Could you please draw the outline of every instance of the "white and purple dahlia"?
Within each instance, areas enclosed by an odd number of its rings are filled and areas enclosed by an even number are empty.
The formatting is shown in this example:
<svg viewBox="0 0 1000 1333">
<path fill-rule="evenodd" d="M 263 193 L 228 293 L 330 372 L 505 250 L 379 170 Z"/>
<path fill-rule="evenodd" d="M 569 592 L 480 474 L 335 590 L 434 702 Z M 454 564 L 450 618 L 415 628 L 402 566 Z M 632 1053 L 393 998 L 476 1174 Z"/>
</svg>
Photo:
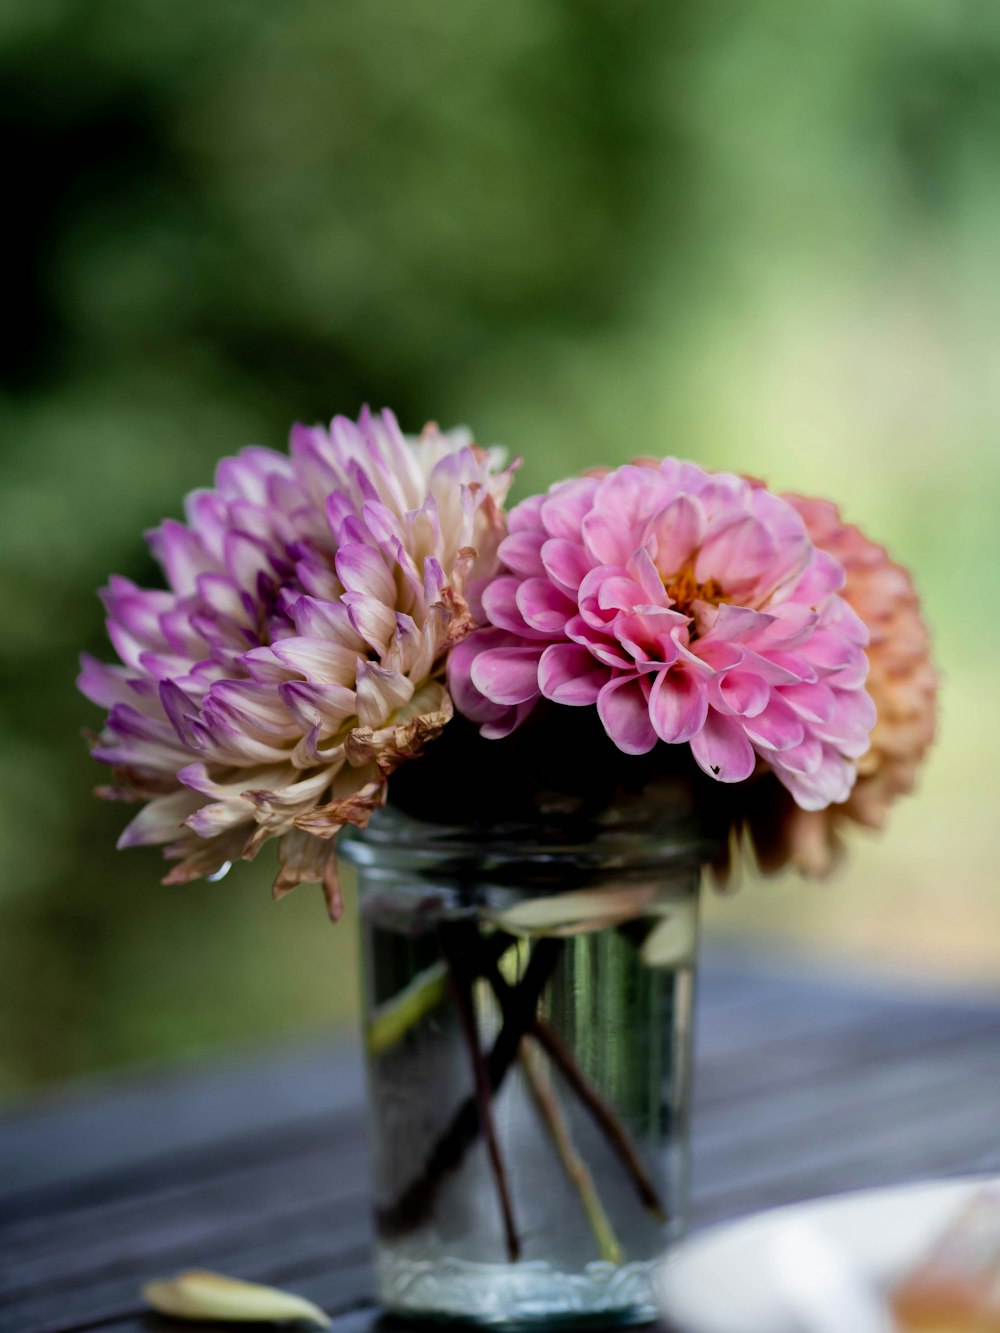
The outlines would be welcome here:
<svg viewBox="0 0 1000 1333">
<path fill-rule="evenodd" d="M 88 698 L 110 711 L 92 753 L 115 770 L 114 782 L 101 795 L 146 803 L 121 835 L 119 846 L 162 844 L 174 864 L 166 883 L 219 874 L 233 859 L 251 859 L 268 839 L 278 837 L 280 869 L 273 888 L 277 897 L 304 881 L 322 882 L 332 914 L 339 912 L 334 839 L 344 824 L 362 825 L 383 801 L 388 774 L 440 732 L 453 713 L 443 678 L 446 651 L 473 627 L 466 600 L 468 586 L 493 574 L 505 526 L 502 506 L 513 475 L 498 451 L 477 448 L 466 433 L 427 427 L 419 438 L 403 436 L 392 414 L 365 411 L 357 423 L 338 416 L 329 428 L 294 426 L 288 455 L 254 446 L 220 462 L 213 487 L 188 496 L 185 523 L 168 520 L 149 537 L 169 587 L 146 590 L 115 576 L 104 593 L 109 633 L 122 665 L 109 666 L 85 656 L 79 685 Z"/>
</svg>

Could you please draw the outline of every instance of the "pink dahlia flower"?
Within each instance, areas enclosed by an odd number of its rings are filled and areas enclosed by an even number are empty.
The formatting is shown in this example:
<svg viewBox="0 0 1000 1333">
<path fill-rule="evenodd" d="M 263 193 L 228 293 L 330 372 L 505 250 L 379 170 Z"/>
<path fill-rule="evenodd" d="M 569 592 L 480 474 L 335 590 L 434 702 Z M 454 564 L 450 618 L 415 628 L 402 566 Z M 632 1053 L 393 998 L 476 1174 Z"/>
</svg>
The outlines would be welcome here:
<svg viewBox="0 0 1000 1333">
<path fill-rule="evenodd" d="M 669 458 L 654 467 L 631 465 L 559 484 L 513 508 L 499 553 L 504 569 L 481 589 L 476 607 L 484 626 L 451 651 L 448 683 L 458 710 L 479 723 L 485 737 L 501 737 L 521 725 L 542 697 L 564 705 L 595 705 L 607 734 L 624 753 L 643 754 L 659 743 L 687 744 L 701 769 L 723 782 L 742 782 L 763 759 L 803 808 L 816 810 L 847 799 L 856 776 L 856 761 L 867 749 L 876 711 L 865 689 L 867 628 L 839 594 L 845 571 L 835 558 L 812 545 L 802 518 L 789 503 L 735 475 L 708 473 L 695 465 Z"/>
<path fill-rule="evenodd" d="M 100 794 L 147 803 L 123 832 L 119 845 L 165 844 L 165 855 L 178 861 L 166 883 L 219 873 L 234 858 L 251 859 L 270 837 L 280 838 L 276 897 L 303 881 L 322 881 L 333 913 L 339 909 L 334 852 L 335 835 L 347 823 L 362 825 L 384 800 L 387 774 L 441 731 L 453 712 L 442 678 L 445 653 L 473 627 L 465 597 L 467 584 L 493 572 L 504 525 L 502 506 L 512 476 L 495 451 L 480 450 L 461 432 L 442 433 L 430 425 L 418 439 L 403 436 L 391 412 L 375 417 L 366 411 L 357 423 L 337 417 L 329 430 L 295 426 L 288 455 L 251 447 L 218 465 L 215 489 L 194 492 L 186 502 L 186 523 L 167 520 L 149 539 L 170 586 L 148 591 L 115 576 L 104 593 L 110 636 L 123 665 L 107 666 L 85 656 L 79 685 L 88 698 L 111 711 L 92 753 L 115 769 L 115 783 Z"/>
</svg>

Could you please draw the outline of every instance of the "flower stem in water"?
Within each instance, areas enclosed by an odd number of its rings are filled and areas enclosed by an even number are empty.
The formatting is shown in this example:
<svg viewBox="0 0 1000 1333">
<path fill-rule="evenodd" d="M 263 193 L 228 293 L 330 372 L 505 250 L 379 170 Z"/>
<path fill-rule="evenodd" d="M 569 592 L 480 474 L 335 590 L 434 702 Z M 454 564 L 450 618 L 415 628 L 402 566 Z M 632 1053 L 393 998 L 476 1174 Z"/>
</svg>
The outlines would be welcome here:
<svg viewBox="0 0 1000 1333">
<path fill-rule="evenodd" d="M 617 1267 L 624 1263 L 624 1252 L 608 1218 L 590 1171 L 573 1143 L 568 1126 L 551 1083 L 542 1066 L 541 1058 L 534 1038 L 525 1038 L 521 1045 L 520 1058 L 528 1084 L 568 1177 L 579 1195 L 582 1207 L 598 1245 L 601 1258 Z"/>
<path fill-rule="evenodd" d="M 469 1053 L 473 1072 L 476 1106 L 501 1207 L 508 1260 L 515 1263 L 520 1256 L 520 1243 L 514 1219 L 507 1176 L 496 1133 L 492 1110 L 492 1089 L 489 1074 L 480 1044 L 472 996 L 472 986 L 475 979 L 474 965 L 470 967 L 471 961 L 462 924 L 443 922 L 440 929 L 442 949 L 448 964 L 450 983 L 463 1034 Z M 478 940 L 478 933 L 473 925 L 472 932 Z"/>
</svg>

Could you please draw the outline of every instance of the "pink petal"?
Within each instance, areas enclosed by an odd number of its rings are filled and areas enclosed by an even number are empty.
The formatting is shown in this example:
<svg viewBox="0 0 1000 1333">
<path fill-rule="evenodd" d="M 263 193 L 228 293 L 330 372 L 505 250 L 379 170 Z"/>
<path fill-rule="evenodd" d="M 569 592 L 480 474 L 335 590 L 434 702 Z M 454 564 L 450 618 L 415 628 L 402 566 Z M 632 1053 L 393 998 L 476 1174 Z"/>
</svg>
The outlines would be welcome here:
<svg viewBox="0 0 1000 1333">
<path fill-rule="evenodd" d="M 514 646 L 488 649 L 477 656 L 471 665 L 471 680 L 478 690 L 494 703 L 509 705 L 522 704 L 535 698 L 539 695 L 538 670 L 541 648 Z"/>
<path fill-rule="evenodd" d="M 734 714 L 751 718 L 756 717 L 764 711 L 771 697 L 770 686 L 759 676 L 750 672 L 737 669 L 726 673 L 717 683 L 716 688 L 718 697 L 724 705 L 723 711 L 730 711 Z"/>
<path fill-rule="evenodd" d="M 462 640 L 450 650 L 447 660 L 447 674 L 448 688 L 456 708 L 463 716 L 480 723 L 495 722 L 513 714 L 515 710 L 488 701 L 472 682 L 471 673 L 472 666 L 477 657 L 488 649 L 510 643 L 510 636 L 503 631 L 492 629 L 476 631 Z"/>
<path fill-rule="evenodd" d="M 710 708 L 704 727 L 690 742 L 692 754 L 703 771 L 723 782 L 731 783 L 745 780 L 754 770 L 756 759 L 753 748 L 737 723 Z"/>
<path fill-rule="evenodd" d="M 566 538 L 579 544 L 583 520 L 592 507 L 594 496 L 599 484 L 596 479 L 587 477 L 574 479 L 554 485 L 542 502 L 539 512 L 540 520 L 549 536 L 555 538 Z"/>
<path fill-rule="evenodd" d="M 504 709 L 501 715 L 494 720 L 485 721 L 480 729 L 480 734 L 486 739 L 502 739 L 517 730 L 533 711 L 536 701 L 533 700 L 517 706 Z"/>
<path fill-rule="evenodd" d="M 508 529 L 510 533 L 526 531 L 536 532 L 541 523 L 541 511 L 546 498 L 544 495 L 535 495 L 525 499 L 511 508 L 508 515 Z"/>
<path fill-rule="evenodd" d="M 835 672 L 852 665 L 858 657 L 863 655 L 861 649 L 854 643 L 831 630 L 817 630 L 810 638 L 804 649 L 804 653 L 812 665 L 823 674 Z"/>
<path fill-rule="evenodd" d="M 706 522 L 704 510 L 700 502 L 692 496 L 682 494 L 652 517 L 647 525 L 643 540 L 655 539 L 655 563 L 661 573 L 668 576 L 678 572 L 690 563 L 704 536 Z"/>
<path fill-rule="evenodd" d="M 545 572 L 540 551 L 544 540 L 544 534 L 534 531 L 512 532 L 499 545 L 498 554 L 505 565 L 514 573 L 522 577 L 540 576 Z"/>
<path fill-rule="evenodd" d="M 488 584 L 482 593 L 482 602 L 483 612 L 492 625 L 523 638 L 541 637 L 526 623 L 517 603 L 517 592 L 522 582 L 519 578 L 511 576 L 497 578 Z"/>
<path fill-rule="evenodd" d="M 666 607 L 668 600 L 663 582 L 650 554 L 646 547 L 641 547 L 629 557 L 626 568 L 629 575 L 642 587 L 646 600 L 649 604 Z"/>
<path fill-rule="evenodd" d="M 602 564 L 620 566 L 624 565 L 632 551 L 633 545 L 628 528 L 616 515 L 592 510 L 584 519 L 582 526 L 582 533 L 586 547 L 595 560 Z"/>
<path fill-rule="evenodd" d="M 609 737 L 625 754 L 643 754 L 651 750 L 657 742 L 657 736 L 650 719 L 648 702 L 639 678 L 626 676 L 608 682 L 601 690 L 597 699 L 598 713 Z"/>
<path fill-rule="evenodd" d="M 619 610 L 628 612 L 640 605 L 648 604 L 648 599 L 642 586 L 629 576 L 613 574 L 602 579 L 597 588 L 597 605 L 602 611 Z"/>
<path fill-rule="evenodd" d="M 805 727 L 796 713 L 775 694 L 765 710 L 756 717 L 744 719 L 743 726 L 746 735 L 753 744 L 769 751 L 782 751 L 800 745 L 805 738 Z"/>
<path fill-rule="evenodd" d="M 765 660 L 762 656 L 759 663 L 755 660 L 754 669 L 772 684 L 791 684 L 800 682 L 815 683 L 819 678 L 819 674 L 807 658 L 805 651 L 801 653 L 769 650 Z M 778 675 L 783 672 L 787 678 L 783 681 L 766 674 L 760 663 L 767 661 Z"/>
<path fill-rule="evenodd" d="M 808 605 L 788 601 L 780 603 L 774 607 L 771 623 L 765 627 L 758 645 L 763 653 L 777 648 L 788 650 L 804 644 L 810 637 L 819 621 L 819 614 Z"/>
<path fill-rule="evenodd" d="M 836 691 L 834 709 L 830 721 L 813 727 L 815 734 L 833 746 L 842 754 L 854 759 L 860 758 L 868 750 L 870 743 L 869 733 L 876 720 L 876 708 L 870 696 L 864 690 L 856 689 L 848 691 Z"/>
<path fill-rule="evenodd" d="M 582 616 L 574 616 L 566 623 L 565 636 L 572 642 L 583 645 L 600 661 L 611 667 L 617 667 L 627 670 L 634 670 L 634 661 L 626 651 L 601 628 L 596 628 L 588 623 Z"/>
<path fill-rule="evenodd" d="M 701 639 L 697 639 L 687 648 L 681 645 L 681 652 L 691 664 L 708 676 L 737 667 L 744 659 L 745 651 L 737 644 L 720 640 L 716 641 Z"/>
<path fill-rule="evenodd" d="M 649 700 L 649 711 L 653 726 L 660 739 L 673 745 L 691 740 L 704 726 L 708 712 L 708 692 L 704 682 L 691 670 L 678 669 L 662 671 L 655 677 Z"/>
<path fill-rule="evenodd" d="M 646 607 L 634 614 L 619 614 L 613 623 L 613 631 L 615 636 L 640 665 L 670 666 L 675 660 L 680 652 L 671 635 L 671 631 L 679 624 L 685 624 L 684 618 L 671 610 L 652 607 Z"/>
<path fill-rule="evenodd" d="M 833 716 L 835 705 L 835 698 L 833 690 L 823 683 L 800 683 L 783 688 L 779 696 L 801 717 L 810 722 L 817 723 L 828 723 Z"/>
<path fill-rule="evenodd" d="M 771 686 L 796 685 L 805 679 L 816 680 L 816 673 L 802 663 L 796 671 L 791 670 L 785 665 L 780 665 L 777 660 L 778 654 L 770 654 L 766 656 L 750 651 L 745 651 L 742 666 Z M 787 653 L 784 660 L 794 662 L 794 657 Z"/>
<path fill-rule="evenodd" d="M 758 519 L 748 515 L 727 523 L 715 532 L 710 531 L 702 544 L 695 565 L 695 576 L 700 583 L 714 578 L 727 589 L 752 585 L 773 562 L 776 552 L 775 542 L 770 533 Z"/>
<path fill-rule="evenodd" d="M 716 608 L 712 626 L 701 636 L 706 640 L 742 641 L 762 636 L 766 638 L 774 619 L 771 615 L 737 605 L 724 603 Z"/>
<path fill-rule="evenodd" d="M 824 683 L 832 688 L 850 690 L 855 689 L 865 684 L 869 674 L 869 662 L 867 656 L 863 653 L 859 653 L 855 659 L 845 667 L 837 671 L 824 675 Z"/>
<path fill-rule="evenodd" d="M 851 605 L 842 597 L 830 598 L 824 617 L 824 626 L 832 628 L 858 646 L 865 647 L 869 644 L 870 634 L 868 627 Z"/>
<path fill-rule="evenodd" d="M 595 511 L 613 515 L 625 531 L 629 532 L 650 513 L 652 509 L 658 508 L 661 497 L 665 498 L 666 488 L 661 478 L 655 470 L 626 463 L 601 479 L 594 494 L 593 505 Z M 630 542 L 634 546 L 642 543 Z"/>
<path fill-rule="evenodd" d="M 806 774 L 787 769 L 782 763 L 780 754 L 771 763 L 777 777 L 790 792 L 800 808 L 807 810 L 821 810 L 832 804 L 838 804 L 846 801 L 857 777 L 857 771 L 854 765 L 840 756 L 831 747 L 824 747 L 822 762 L 814 772 Z"/>
<path fill-rule="evenodd" d="M 804 775 L 814 775 L 822 766 L 824 755 L 824 745 L 820 738 L 809 736 L 799 745 L 782 751 L 778 754 L 768 754 L 768 760 L 772 767 L 780 766 L 781 769 Z"/>
<path fill-rule="evenodd" d="M 543 696 L 557 703 L 576 706 L 594 703 L 609 678 L 608 669 L 598 663 L 590 652 L 582 646 L 561 643 L 550 645 L 543 653 L 538 666 L 538 682 Z"/>
<path fill-rule="evenodd" d="M 532 578 L 523 581 L 517 589 L 516 604 L 531 630 L 550 635 L 559 635 L 563 630 L 567 620 L 575 609 L 574 604 L 546 578 Z"/>
<path fill-rule="evenodd" d="M 795 583 L 791 595 L 795 601 L 815 607 L 823 603 L 831 594 L 836 592 L 843 586 L 846 576 L 843 568 L 835 558 L 824 551 L 815 548 L 811 560 Z"/>
<path fill-rule="evenodd" d="M 593 561 L 583 546 L 576 542 L 561 538 L 551 538 L 545 542 L 541 548 L 541 557 L 545 571 L 553 582 L 568 592 L 575 594 L 580 584 L 592 567 Z"/>
</svg>

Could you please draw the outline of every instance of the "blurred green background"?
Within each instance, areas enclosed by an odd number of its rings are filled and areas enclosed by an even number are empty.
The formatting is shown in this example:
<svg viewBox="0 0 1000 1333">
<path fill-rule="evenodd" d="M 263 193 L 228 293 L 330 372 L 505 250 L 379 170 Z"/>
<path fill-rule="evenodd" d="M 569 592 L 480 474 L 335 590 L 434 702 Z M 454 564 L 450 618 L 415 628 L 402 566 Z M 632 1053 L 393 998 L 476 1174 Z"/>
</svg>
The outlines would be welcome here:
<svg viewBox="0 0 1000 1333">
<path fill-rule="evenodd" d="M 1000 7 L 921 0 L 681 4 L 677 3 L 286 1 L 8 0 L 0 13 L 0 109 L 9 159 L 7 322 L 12 337 L 0 397 L 5 455 L 0 515 L 5 610 L 0 893 L 0 1096 L 39 1082 L 347 1021 L 355 1004 L 354 924 L 328 925 L 318 893 L 303 890 L 277 908 L 269 902 L 270 856 L 216 884 L 163 889 L 156 852 L 113 852 L 127 810 L 91 798 L 99 774 L 79 735 L 100 718 L 72 686 L 80 647 L 108 657 L 95 590 L 112 570 L 155 581 L 140 535 L 210 477 L 216 458 L 250 441 L 283 447 L 289 422 L 391 404 L 406 428 L 462 422 L 525 455 L 519 494 L 588 465 L 666 451 L 767 477 L 778 487 L 828 495 L 916 570 L 944 674 L 941 738 L 916 798 L 900 806 L 884 840 L 858 839 L 850 868 L 829 887 L 782 879 L 708 905 L 712 932 L 778 937 L 791 947 L 983 985 L 1000 979 L 1000 902 L 995 873 L 1000 459 Z"/>
</svg>

